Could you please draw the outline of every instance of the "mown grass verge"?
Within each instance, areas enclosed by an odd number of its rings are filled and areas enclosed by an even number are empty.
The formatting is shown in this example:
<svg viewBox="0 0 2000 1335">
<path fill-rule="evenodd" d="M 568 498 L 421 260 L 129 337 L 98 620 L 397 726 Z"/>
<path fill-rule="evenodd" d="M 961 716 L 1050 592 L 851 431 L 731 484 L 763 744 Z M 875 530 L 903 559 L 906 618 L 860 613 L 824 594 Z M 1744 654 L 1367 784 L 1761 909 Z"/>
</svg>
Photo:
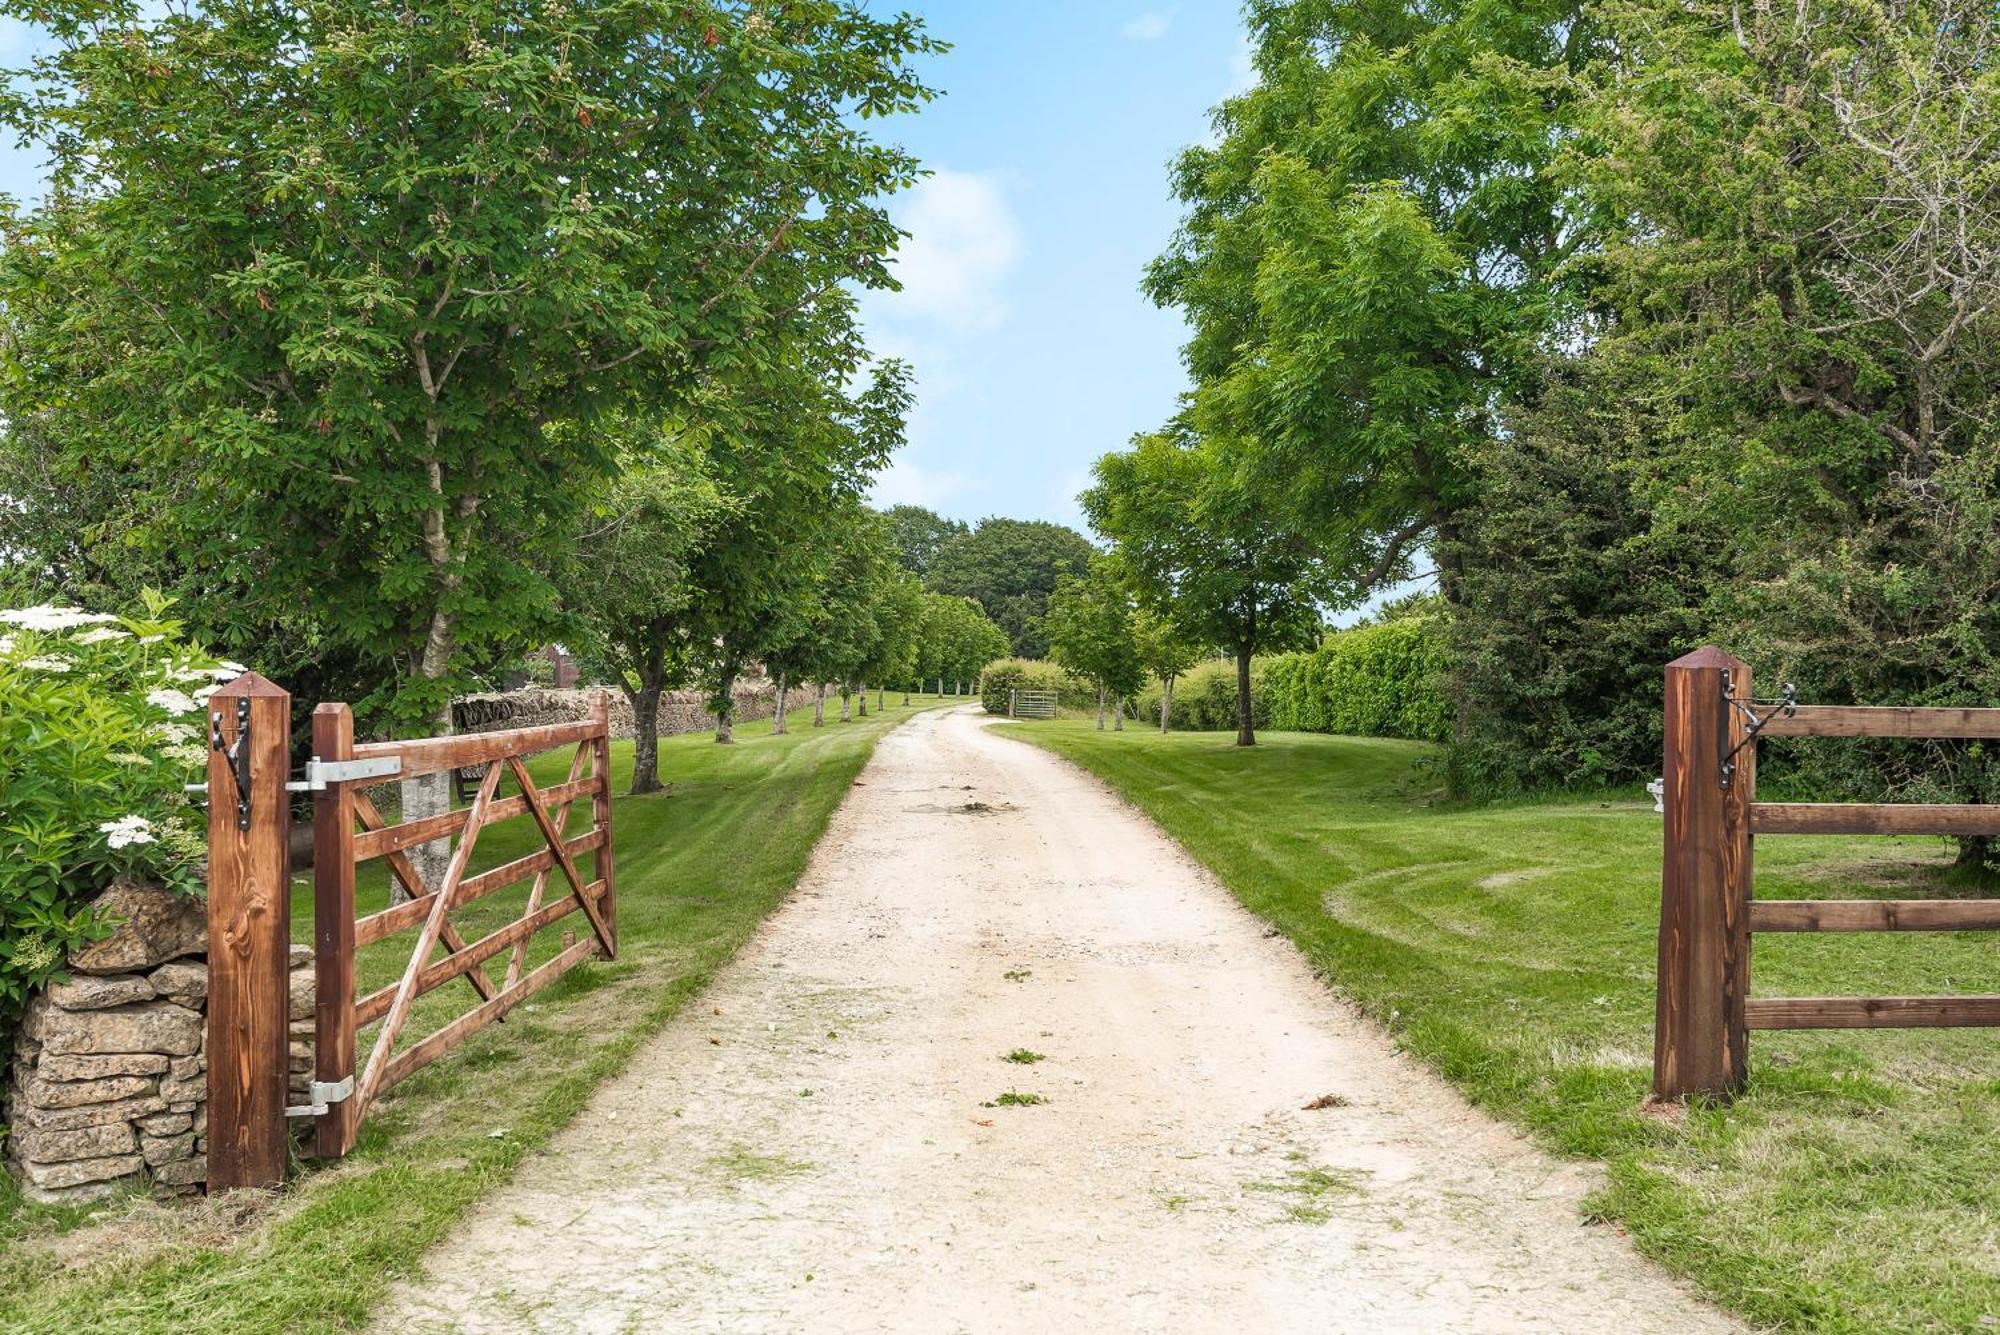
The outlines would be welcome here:
<svg viewBox="0 0 2000 1335">
<path fill-rule="evenodd" d="M 743 727 L 735 747 L 718 747 L 704 734 L 662 742 L 661 769 L 670 792 L 616 801 L 620 952 L 616 963 L 586 963 L 451 1055 L 398 1085 L 367 1120 L 356 1152 L 338 1166 L 309 1169 L 280 1193 L 245 1192 L 191 1205 L 165 1206 L 131 1198 L 88 1212 L 26 1207 L 15 1192 L 0 1201 L 0 1330 L 45 1332 L 305 1332 L 355 1329 L 391 1283 L 417 1271 L 424 1253 L 476 1200 L 509 1178 L 518 1164 L 578 1113 L 596 1086 L 623 1066 L 637 1045 L 677 1013 L 787 895 L 876 742 L 887 730 L 935 701 L 923 696 L 904 709 L 893 696 L 887 713 L 815 730 L 807 710 L 787 737 L 771 737 L 768 723 Z M 533 849 L 537 838 L 525 819 L 492 826 L 477 846 L 476 866 L 490 865 Z M 469 985 L 454 983 L 422 999 L 408 1032 L 414 1039 L 473 1004 Z M 399 974 L 414 938 L 405 934 L 364 952 L 357 969 L 363 992 Z M 470 939 L 518 916 L 524 885 L 454 915 Z M 311 890 L 301 883 L 294 901 L 295 938 L 310 939 Z M 555 753 L 532 765 L 539 782 L 561 782 L 569 756 Z M 612 762 L 620 793 L 629 782 L 630 744 L 617 744 Z M 378 871 L 361 886 L 362 911 L 381 902 L 386 890 Z M 531 966 L 560 947 L 552 929 L 530 958 Z M 584 827 L 587 811 L 572 812 L 571 831 Z M 588 932 L 580 914 L 562 922 Z"/>
<path fill-rule="evenodd" d="M 1409 742 L 1270 733 L 1247 752 L 1212 734 L 1107 733 L 1062 722 L 1004 725 L 1004 731 L 1082 763 L 1145 811 L 1255 912 L 1289 935 L 1323 976 L 1478 1103 L 1523 1126 L 1556 1151 L 1603 1160 L 1609 1181 L 1590 1208 L 1628 1228 L 1640 1248 L 1758 1324 L 1822 1332 L 1969 1331 L 2000 1327 L 2000 1036 L 1980 1029 L 1753 1035 L 1750 1091 L 1732 1106 L 1669 1119 L 1642 1110 L 1649 1082 L 1661 826 L 1647 799 L 1631 794 L 1467 808 L 1436 803 L 1424 747 Z M 1754 949 L 1755 995 L 1993 992 L 2000 948 L 1994 935 L 1909 933 L 1762 937 Z M 1949 849 L 1942 839 L 1764 838 L 1757 849 L 1757 894 L 1765 898 L 1948 896 Z"/>
</svg>

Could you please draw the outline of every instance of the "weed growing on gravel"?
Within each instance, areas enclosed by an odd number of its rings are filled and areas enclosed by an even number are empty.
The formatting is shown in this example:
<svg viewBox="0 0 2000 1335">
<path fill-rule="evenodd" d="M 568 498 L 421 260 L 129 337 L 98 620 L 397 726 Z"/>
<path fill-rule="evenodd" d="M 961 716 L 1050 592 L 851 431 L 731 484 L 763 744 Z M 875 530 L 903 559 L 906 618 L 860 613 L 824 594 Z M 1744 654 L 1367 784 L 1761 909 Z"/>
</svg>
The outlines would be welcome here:
<svg viewBox="0 0 2000 1335">
<path fill-rule="evenodd" d="M 1284 1207 L 1283 1218 L 1290 1222 L 1313 1224 L 1326 1223 L 1332 1216 L 1330 1205 L 1335 1200 L 1359 1194 L 1365 1174 L 1352 1170 L 1305 1168 L 1293 1170 L 1285 1179 L 1278 1181 L 1255 1181 L 1244 1184 L 1244 1191 L 1289 1196 L 1295 1198 Z"/>
<path fill-rule="evenodd" d="M 1005 972 L 1003 976 L 1007 981 L 1018 982 L 1027 980 L 1033 974 L 1031 969 L 1010 969 Z"/>
<path fill-rule="evenodd" d="M 1004 1055 L 1003 1060 L 1011 1063 L 1023 1065 L 1031 1065 L 1046 1059 L 1044 1054 L 1023 1047 L 1019 1047 Z"/>
<path fill-rule="evenodd" d="M 1049 1101 L 1040 1093 L 1009 1091 L 1001 1094 L 995 1099 L 980 1105 L 987 1108 L 1002 1107 L 1027 1107 L 1044 1105 Z"/>
</svg>

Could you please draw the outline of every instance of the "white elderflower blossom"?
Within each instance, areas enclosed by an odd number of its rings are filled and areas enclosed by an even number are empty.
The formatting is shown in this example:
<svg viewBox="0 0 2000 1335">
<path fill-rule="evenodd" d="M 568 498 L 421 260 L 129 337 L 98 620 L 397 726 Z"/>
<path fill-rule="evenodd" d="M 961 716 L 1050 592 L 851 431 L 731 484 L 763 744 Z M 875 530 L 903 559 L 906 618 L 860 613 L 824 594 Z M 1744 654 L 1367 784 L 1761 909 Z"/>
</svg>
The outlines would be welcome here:
<svg viewBox="0 0 2000 1335">
<path fill-rule="evenodd" d="M 225 681 L 244 674 L 251 670 L 244 665 L 228 660 L 220 660 L 214 670 L 213 674 L 217 679 Z"/>
<path fill-rule="evenodd" d="M 146 702 L 171 714 L 185 714 L 194 712 L 200 707 L 195 699 L 180 691 L 169 688 L 157 688 L 146 695 Z"/>
<path fill-rule="evenodd" d="M 98 825 L 99 831 L 107 836 L 107 844 L 113 849 L 120 849 L 128 846 L 155 843 L 151 822 L 137 815 L 131 815 Z"/>
<path fill-rule="evenodd" d="M 52 673 L 64 673 L 69 671 L 73 665 L 69 660 L 57 656 L 43 655 L 23 660 L 20 666 L 34 670 Z"/>
<path fill-rule="evenodd" d="M 190 668 L 177 671 L 171 674 L 173 680 L 183 682 L 196 682 L 205 683 L 210 682 L 216 675 L 208 669 Z"/>
<path fill-rule="evenodd" d="M 196 702 L 205 705 L 211 696 L 220 688 L 219 684 L 210 684 L 197 689 L 193 694 L 193 698 Z"/>
<path fill-rule="evenodd" d="M 130 632 L 116 627 L 99 626 L 72 637 L 72 642 L 79 645 L 93 645 L 130 637 Z"/>
<path fill-rule="evenodd" d="M 115 752 L 110 754 L 108 758 L 115 762 L 129 766 L 150 767 L 153 762 L 149 757 L 131 752 Z"/>
<path fill-rule="evenodd" d="M 0 609 L 0 622 L 43 633 L 57 632 L 81 626 L 117 621 L 116 617 L 109 614 L 87 612 L 80 609 L 43 605 L 35 607 L 12 609 Z"/>
<path fill-rule="evenodd" d="M 168 721 L 158 724 L 152 730 L 154 734 L 170 745 L 179 745 L 189 743 L 198 735 L 196 730 L 192 725 Z"/>
</svg>

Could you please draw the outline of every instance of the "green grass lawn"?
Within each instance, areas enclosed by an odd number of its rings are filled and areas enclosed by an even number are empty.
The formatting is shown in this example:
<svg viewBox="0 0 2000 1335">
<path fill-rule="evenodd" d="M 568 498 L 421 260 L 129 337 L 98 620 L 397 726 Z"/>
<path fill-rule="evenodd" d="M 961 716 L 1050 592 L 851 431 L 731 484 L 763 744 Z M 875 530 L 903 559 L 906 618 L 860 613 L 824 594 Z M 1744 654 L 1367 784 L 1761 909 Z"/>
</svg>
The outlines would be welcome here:
<svg viewBox="0 0 2000 1335">
<path fill-rule="evenodd" d="M 1005 733 L 1044 745 L 1096 772 L 1157 821 L 1254 911 L 1290 936 L 1327 980 L 1478 1102 L 1562 1152 L 1604 1160 L 1610 1180 L 1591 1208 L 1629 1229 L 1639 1247 L 1757 1323 L 1814 1332 L 1971 1331 L 2000 1327 L 2000 1036 L 1982 1029 L 1752 1035 L 1750 1091 L 1727 1110 L 1694 1110 L 1681 1120 L 1647 1115 L 1662 826 L 1643 795 L 1474 807 L 1438 804 L 1426 747 L 1395 741 L 1271 733 L 1246 752 L 1219 734 L 1099 733 L 1083 722 L 1003 724 Z M 1767 935 L 1753 958 L 1753 995 L 1996 992 L 2000 953 L 1991 934 Z M 1950 850 L 1940 839 L 1765 838 L 1756 849 L 1761 898 L 1914 897 L 1957 894 L 1940 883 Z"/>
<path fill-rule="evenodd" d="M 14 1192 L 0 1202 L 0 1331 L 277 1332 L 353 1329 L 391 1282 L 415 1271 L 425 1249 L 581 1108 L 595 1086 L 621 1068 L 637 1044 L 680 1010 L 794 886 L 812 848 L 881 735 L 936 699 L 918 696 L 908 709 L 892 694 L 887 713 L 815 730 L 809 709 L 794 714 L 789 737 L 772 737 L 768 722 L 741 727 L 735 747 L 717 747 L 705 733 L 662 742 L 661 768 L 669 793 L 619 799 L 615 807 L 620 955 L 616 963 L 588 962 L 389 1093 L 367 1119 L 356 1152 L 336 1167 L 305 1171 L 282 1194 L 244 1193 L 174 1208 L 125 1199 L 92 1212 L 30 1208 Z M 420 1001 L 401 1047 L 476 1003 L 469 984 L 457 979 Z M 491 827 L 476 846 L 475 867 L 489 866 L 540 846 L 532 822 L 524 816 Z M 357 970 L 361 993 L 399 976 L 416 936 L 410 931 L 363 951 Z M 528 890 L 525 883 L 453 915 L 470 940 L 517 917 Z M 311 886 L 301 881 L 293 908 L 295 939 L 311 939 Z M 359 892 L 362 911 L 380 905 L 387 890 L 378 864 L 370 864 Z M 531 767 L 540 783 L 566 777 L 568 751 L 544 756 Z M 630 745 L 614 746 L 613 769 L 621 794 L 629 781 Z M 531 956 L 531 965 L 559 949 L 558 929 L 549 929 Z M 587 936 L 588 922 L 574 913 L 560 924 Z M 587 804 L 578 804 L 570 829 L 587 828 Z M 487 966 L 497 981 L 505 972 L 505 953 Z M 550 895 L 567 892 L 558 874 Z"/>
</svg>

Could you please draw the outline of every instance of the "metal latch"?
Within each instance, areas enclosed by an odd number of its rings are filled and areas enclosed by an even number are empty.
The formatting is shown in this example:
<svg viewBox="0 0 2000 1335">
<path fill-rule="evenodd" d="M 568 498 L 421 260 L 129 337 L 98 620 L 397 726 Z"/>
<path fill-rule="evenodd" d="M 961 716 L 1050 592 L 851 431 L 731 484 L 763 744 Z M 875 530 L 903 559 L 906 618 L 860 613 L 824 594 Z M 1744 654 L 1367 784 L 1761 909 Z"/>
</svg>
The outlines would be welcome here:
<svg viewBox="0 0 2000 1335">
<path fill-rule="evenodd" d="M 323 792 L 330 784 L 392 776 L 400 772 L 402 766 L 401 757 L 358 759 L 328 762 L 313 756 L 304 766 L 304 780 L 287 783 L 286 790 L 293 792 Z"/>
<path fill-rule="evenodd" d="M 210 711 L 210 747 L 223 755 L 228 765 L 227 772 L 233 776 L 236 790 L 237 823 L 239 830 L 247 831 L 250 827 L 251 789 L 249 742 L 250 738 L 250 698 L 244 695 L 236 700 L 236 736 L 232 744 L 225 745 L 222 732 L 223 714 L 219 711 Z"/>
<path fill-rule="evenodd" d="M 332 1104 L 346 1101 L 354 1093 L 354 1077 L 350 1075 L 336 1082 L 312 1081 L 309 1086 L 310 1104 L 288 1106 L 285 1111 L 286 1117 L 314 1117 L 326 1114 Z"/>
</svg>

